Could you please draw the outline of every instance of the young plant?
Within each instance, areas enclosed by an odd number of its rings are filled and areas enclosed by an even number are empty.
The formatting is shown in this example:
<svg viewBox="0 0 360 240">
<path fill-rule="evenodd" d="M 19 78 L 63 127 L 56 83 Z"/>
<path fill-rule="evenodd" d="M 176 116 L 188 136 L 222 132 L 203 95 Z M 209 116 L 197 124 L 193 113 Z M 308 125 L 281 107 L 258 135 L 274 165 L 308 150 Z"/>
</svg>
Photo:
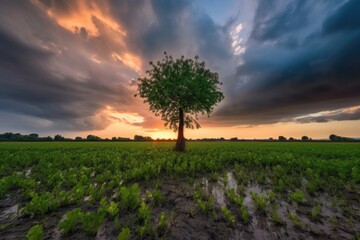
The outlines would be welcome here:
<svg viewBox="0 0 360 240">
<path fill-rule="evenodd" d="M 86 234 L 90 236 L 92 236 L 96 235 L 96 234 L 103 222 L 105 218 L 105 212 L 101 211 L 99 211 L 95 213 L 93 212 L 88 212 L 83 215 L 82 223 L 82 227 Z"/>
<path fill-rule="evenodd" d="M 126 209 L 133 211 L 139 206 L 140 202 L 140 191 L 137 182 L 130 187 L 121 187 L 120 191 L 121 199 L 121 206 Z"/>
<path fill-rule="evenodd" d="M 145 225 L 149 223 L 151 218 L 151 214 L 149 209 L 145 202 L 142 202 L 140 207 L 138 211 L 138 217 L 141 222 L 145 224 Z"/>
<path fill-rule="evenodd" d="M 124 228 L 123 227 L 117 238 L 117 240 L 128 240 L 130 239 L 130 235 L 131 233 L 129 228 L 127 227 Z"/>
<path fill-rule="evenodd" d="M 165 212 L 161 212 L 161 213 L 158 220 L 157 228 L 159 233 L 162 234 L 166 231 L 167 225 L 167 220 Z"/>
<path fill-rule="evenodd" d="M 56 199 L 51 193 L 47 192 L 46 192 L 39 195 L 35 195 L 32 199 L 27 205 L 26 203 L 26 212 L 32 213 L 35 215 L 39 215 L 43 216 L 46 213 L 59 207 L 59 203 Z"/>
<path fill-rule="evenodd" d="M 275 193 L 271 191 L 267 192 L 266 196 L 267 194 L 267 198 L 272 204 L 275 200 Z"/>
<path fill-rule="evenodd" d="M 293 213 L 289 212 L 289 216 L 291 220 L 294 225 L 295 226 L 301 228 L 303 227 L 303 223 L 301 222 L 300 221 L 297 215 L 295 214 L 297 213 Z"/>
<path fill-rule="evenodd" d="M 320 215 L 322 208 L 323 207 L 319 204 L 315 205 L 317 206 L 314 206 L 310 212 L 310 215 L 313 220 L 318 220 L 320 219 Z"/>
<path fill-rule="evenodd" d="M 242 205 L 240 209 L 242 219 L 244 223 L 249 223 L 249 213 L 247 207 L 244 205 Z"/>
<path fill-rule="evenodd" d="M 145 226 L 139 226 L 138 229 L 140 239 L 143 239 L 146 233 L 147 234 L 149 231 L 149 226 L 147 225 L 143 225 Z"/>
<path fill-rule="evenodd" d="M 222 205 L 224 206 L 221 206 L 221 211 L 225 217 L 227 221 L 230 225 L 234 225 L 236 221 L 235 217 L 231 214 L 230 210 L 227 209 L 226 206 Z"/>
<path fill-rule="evenodd" d="M 229 189 L 231 190 L 227 190 L 225 193 L 228 199 L 233 203 L 240 207 L 243 206 L 243 198 L 239 195 L 236 193 L 234 189 Z"/>
<path fill-rule="evenodd" d="M 111 201 L 106 210 L 107 210 L 107 212 L 112 218 L 116 218 L 115 217 L 119 212 L 118 203 L 116 203 L 113 201 Z"/>
<path fill-rule="evenodd" d="M 255 204 L 255 207 L 260 211 L 258 212 L 265 213 L 265 210 L 268 204 L 266 200 L 263 195 L 252 192 L 250 192 L 250 194 Z"/>
<path fill-rule="evenodd" d="M 285 222 L 284 222 L 278 214 L 276 206 L 274 205 L 271 210 L 270 214 L 270 218 L 272 222 L 276 225 L 284 225 Z"/>
<path fill-rule="evenodd" d="M 201 190 L 196 190 L 194 194 L 194 199 L 199 207 L 202 214 L 208 214 L 212 211 L 213 207 L 214 198 L 212 196 L 205 200 L 203 194 Z"/>
<path fill-rule="evenodd" d="M 164 195 L 162 193 L 159 189 L 155 189 L 152 194 L 154 201 L 154 202 L 156 206 L 160 206 L 164 203 L 165 199 Z"/>
<path fill-rule="evenodd" d="M 81 221 L 83 214 L 80 208 L 77 208 L 73 210 L 66 213 L 66 218 L 62 220 L 59 224 L 59 228 L 63 230 L 65 235 L 73 231 L 77 224 Z"/>
<path fill-rule="evenodd" d="M 295 190 L 295 191 L 291 193 L 290 197 L 291 201 L 296 203 L 299 204 L 302 202 L 305 196 L 305 193 L 298 189 Z"/>
<path fill-rule="evenodd" d="M 35 225 L 29 229 L 26 235 L 26 239 L 29 240 L 42 240 L 43 238 L 43 229 L 42 225 L 36 224 L 38 225 Z"/>
</svg>

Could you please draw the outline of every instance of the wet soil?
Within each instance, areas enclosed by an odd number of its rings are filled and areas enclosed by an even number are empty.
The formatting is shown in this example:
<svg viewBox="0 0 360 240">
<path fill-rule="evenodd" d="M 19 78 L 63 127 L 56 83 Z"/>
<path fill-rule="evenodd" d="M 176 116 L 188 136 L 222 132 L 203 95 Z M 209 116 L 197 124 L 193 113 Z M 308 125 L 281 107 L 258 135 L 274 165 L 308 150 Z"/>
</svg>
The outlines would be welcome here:
<svg viewBox="0 0 360 240">
<path fill-rule="evenodd" d="M 152 216 L 151 229 L 144 235 L 144 239 L 262 239 L 355 239 L 360 232 L 360 213 L 359 192 L 352 192 L 346 193 L 347 205 L 338 204 L 338 199 L 323 192 L 311 197 L 307 196 L 301 204 L 292 203 L 285 197 L 276 197 L 274 201 L 267 206 L 266 213 L 262 213 L 257 210 L 250 192 L 265 195 L 271 190 L 268 184 L 261 185 L 254 183 L 239 186 L 232 172 L 227 172 L 217 181 L 211 180 L 205 176 L 194 179 L 162 179 L 162 181 L 139 183 L 143 197 L 150 207 Z M 76 207 L 82 207 L 83 211 L 96 210 L 97 206 L 89 206 L 88 199 L 84 199 L 84 206 L 74 206 L 61 208 L 43 217 L 34 218 L 19 214 L 22 199 L 20 193 L 13 193 L 0 201 L 0 239 L 24 239 L 27 232 L 33 225 L 38 223 L 43 224 L 45 239 L 116 239 L 122 227 L 126 226 L 131 229 L 131 239 L 139 239 L 138 229 L 139 223 L 137 217 L 137 211 L 131 212 L 121 212 L 119 216 L 119 227 L 114 224 L 114 220 L 108 216 L 95 236 L 87 236 L 81 229 L 80 225 L 66 237 L 58 227 L 58 223 L 65 217 L 66 212 Z M 250 219 L 249 223 L 244 223 L 241 218 L 239 207 L 231 203 L 225 195 L 225 191 L 233 189 L 240 194 L 249 213 Z M 201 213 L 193 197 L 195 188 L 201 188 L 205 196 L 214 198 L 213 210 L 208 214 Z M 146 191 L 152 191 L 157 184 L 165 198 L 165 202 L 160 206 L 155 206 L 152 200 L 145 198 Z M 164 233 L 157 230 L 157 222 L 161 212 L 165 212 L 167 217 L 167 228 Z M 220 210 L 221 206 L 226 206 L 236 218 L 236 224 L 229 224 Z M 275 206 L 277 214 L 282 222 L 281 226 L 270 219 L 270 209 Z M 318 219 L 312 219 L 310 213 L 316 204 L 321 204 L 321 209 Z M 297 216 L 298 222 L 294 222 L 289 216 L 291 212 Z"/>
</svg>

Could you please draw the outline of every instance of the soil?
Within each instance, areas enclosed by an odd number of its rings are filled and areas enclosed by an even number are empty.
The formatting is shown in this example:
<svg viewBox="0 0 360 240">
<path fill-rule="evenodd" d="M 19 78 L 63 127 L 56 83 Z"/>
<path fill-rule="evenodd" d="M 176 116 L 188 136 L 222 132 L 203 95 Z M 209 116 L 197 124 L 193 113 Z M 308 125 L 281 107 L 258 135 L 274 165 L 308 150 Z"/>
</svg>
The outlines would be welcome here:
<svg viewBox="0 0 360 240">
<path fill-rule="evenodd" d="M 193 179 L 164 179 L 162 183 L 156 182 L 165 197 L 165 203 L 161 206 L 154 206 L 153 201 L 148 201 L 151 210 L 152 218 L 151 227 L 156 230 L 145 234 L 144 239 L 260 239 L 356 239 L 356 234 L 360 234 L 360 213 L 359 192 L 345 192 L 348 204 L 342 208 L 336 203 L 337 199 L 323 192 L 317 193 L 315 197 L 308 197 L 299 205 L 283 200 L 286 198 L 276 199 L 274 203 L 277 207 L 277 212 L 284 224 L 277 225 L 271 221 L 269 215 L 258 212 L 251 197 L 250 192 L 264 194 L 269 191 L 268 184 L 260 185 L 254 183 L 246 186 L 242 186 L 244 202 L 249 211 L 250 223 L 242 223 L 238 207 L 229 202 L 224 193 L 225 188 L 237 190 L 238 185 L 233 175 L 230 171 L 226 174 L 227 180 L 212 181 L 204 177 Z M 19 214 L 22 205 L 21 193 L 15 192 L 0 201 L 0 239 L 24 239 L 27 232 L 35 223 L 43 224 L 45 239 L 116 239 L 120 231 L 119 227 L 115 226 L 113 218 L 107 217 L 96 236 L 89 237 L 82 232 L 80 226 L 72 233 L 66 236 L 58 229 L 58 224 L 65 214 L 76 206 L 60 208 L 42 218 L 34 218 Z M 212 213 L 208 214 L 201 213 L 194 200 L 193 195 L 195 186 L 201 187 L 204 193 L 215 200 Z M 137 230 L 137 210 L 132 213 L 120 213 L 119 221 L 121 226 L 128 226 L 131 230 L 131 239 L 140 239 Z M 168 225 L 165 233 L 160 234 L 156 232 L 157 221 L 161 212 L 165 212 L 168 220 Z M 227 222 L 220 209 L 222 205 L 226 206 L 236 218 L 236 222 L 233 226 Z M 313 220 L 310 216 L 310 212 L 317 203 L 323 204 L 319 220 Z M 155 182 L 139 183 L 145 197 L 145 191 L 150 191 L 154 189 Z M 289 217 L 289 212 L 297 215 L 301 225 L 296 225 Z M 87 207 L 88 201 L 84 200 L 83 210 L 96 209 Z"/>
</svg>

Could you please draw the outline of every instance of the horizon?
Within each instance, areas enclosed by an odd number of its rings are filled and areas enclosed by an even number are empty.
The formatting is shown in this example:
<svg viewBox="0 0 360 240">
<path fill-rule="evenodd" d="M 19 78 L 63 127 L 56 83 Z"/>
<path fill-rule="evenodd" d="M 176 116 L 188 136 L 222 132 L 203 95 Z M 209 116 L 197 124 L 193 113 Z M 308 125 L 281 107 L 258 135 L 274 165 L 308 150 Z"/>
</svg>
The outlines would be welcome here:
<svg viewBox="0 0 360 240">
<path fill-rule="evenodd" d="M 118 137 L 149 136 L 155 139 L 176 138 L 176 133 L 165 128 L 161 119 L 152 113 L 142 99 L 133 97 L 137 90 L 130 82 L 144 75 L 149 66 L 148 62 L 161 60 L 164 50 L 175 57 L 183 55 L 190 58 L 198 54 L 211 70 L 219 73 L 225 99 L 215 107 L 210 117 L 202 116 L 198 120 L 202 128 L 194 130 L 185 129 L 185 139 L 215 138 L 266 139 L 282 136 L 300 139 L 303 135 L 315 139 L 328 139 L 330 134 L 360 139 L 360 53 L 355 50 L 360 48 L 360 0 L 343 0 L 330 2 L 325 0 L 315 2 L 296 0 L 286 2 L 262 0 L 190 1 L 186 0 L 114 1 L 62 1 L 34 0 L 14 1 L 6 0 L 1 3 L 0 18 L 0 133 L 11 132 L 24 134 L 37 133 L 41 136 L 53 136 L 57 134 L 67 137 L 94 135 L 104 138 Z"/>
</svg>

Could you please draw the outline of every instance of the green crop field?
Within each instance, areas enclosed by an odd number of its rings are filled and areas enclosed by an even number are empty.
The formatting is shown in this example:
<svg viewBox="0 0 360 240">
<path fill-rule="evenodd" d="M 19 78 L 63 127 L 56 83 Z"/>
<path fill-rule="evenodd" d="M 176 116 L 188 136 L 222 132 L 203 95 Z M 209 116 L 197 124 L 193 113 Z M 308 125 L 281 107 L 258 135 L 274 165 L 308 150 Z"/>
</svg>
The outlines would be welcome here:
<svg viewBox="0 0 360 240">
<path fill-rule="evenodd" d="M 306 239 L 360 239 L 360 143 L 268 143 L 224 142 L 205 143 L 193 142 L 187 143 L 187 153 L 172 152 L 173 143 L 160 143 L 72 142 L 16 143 L 0 143 L 0 239 L 158 239 Z"/>
</svg>

